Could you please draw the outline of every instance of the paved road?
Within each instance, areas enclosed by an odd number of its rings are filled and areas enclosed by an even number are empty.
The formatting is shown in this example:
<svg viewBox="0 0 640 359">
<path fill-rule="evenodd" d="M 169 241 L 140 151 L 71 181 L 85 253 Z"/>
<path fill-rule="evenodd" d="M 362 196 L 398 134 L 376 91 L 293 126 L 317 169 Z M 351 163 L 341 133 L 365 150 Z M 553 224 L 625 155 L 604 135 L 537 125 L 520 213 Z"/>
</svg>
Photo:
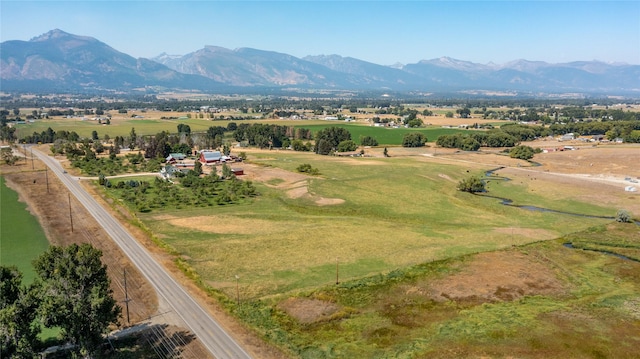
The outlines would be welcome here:
<svg viewBox="0 0 640 359">
<path fill-rule="evenodd" d="M 156 290 L 170 305 L 175 313 L 181 317 L 191 331 L 217 359 L 232 358 L 251 358 L 221 327 L 151 256 L 95 199 L 90 196 L 78 182 L 76 178 L 67 174 L 56 160 L 34 149 L 33 153 L 39 157 L 60 179 L 69 190 L 86 208 L 97 221 L 152 284 Z"/>
</svg>

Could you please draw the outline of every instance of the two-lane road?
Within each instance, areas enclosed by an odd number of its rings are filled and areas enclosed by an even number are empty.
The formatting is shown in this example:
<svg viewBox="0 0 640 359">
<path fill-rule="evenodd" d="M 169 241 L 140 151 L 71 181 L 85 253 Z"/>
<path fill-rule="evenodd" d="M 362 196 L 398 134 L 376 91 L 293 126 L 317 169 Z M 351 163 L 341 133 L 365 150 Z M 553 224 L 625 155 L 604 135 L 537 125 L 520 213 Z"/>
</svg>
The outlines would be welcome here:
<svg viewBox="0 0 640 359">
<path fill-rule="evenodd" d="M 145 248 L 140 245 L 126 229 L 105 210 L 75 179 L 65 172 L 56 160 L 38 151 L 32 151 L 59 177 L 61 181 L 77 199 L 84 206 L 138 268 L 154 287 L 159 295 L 167 301 L 175 313 L 181 317 L 188 328 L 216 358 L 251 358 L 221 327 L 167 272 L 162 266 L 155 261 Z"/>
</svg>

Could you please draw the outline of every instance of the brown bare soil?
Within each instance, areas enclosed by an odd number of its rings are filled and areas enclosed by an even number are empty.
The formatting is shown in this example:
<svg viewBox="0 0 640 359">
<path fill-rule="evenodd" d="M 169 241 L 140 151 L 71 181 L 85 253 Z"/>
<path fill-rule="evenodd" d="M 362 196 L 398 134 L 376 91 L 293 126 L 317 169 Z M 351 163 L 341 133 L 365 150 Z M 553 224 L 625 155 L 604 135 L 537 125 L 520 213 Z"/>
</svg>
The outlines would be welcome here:
<svg viewBox="0 0 640 359">
<path fill-rule="evenodd" d="M 279 304 L 278 307 L 294 318 L 300 323 L 305 324 L 309 324 L 323 321 L 331 319 L 332 315 L 338 312 L 340 308 L 337 304 L 317 299 L 297 298 L 288 298 Z"/>
<path fill-rule="evenodd" d="M 433 281 L 429 284 L 426 293 L 436 301 L 451 300 L 468 303 L 476 303 L 514 300 L 524 296 L 537 295 L 555 295 L 563 293 L 565 289 L 564 285 L 547 265 L 539 263 L 536 259 L 515 251 L 505 251 L 503 252 L 491 252 L 478 254 L 469 262 L 464 264 L 460 272 L 444 278 Z"/>
<path fill-rule="evenodd" d="M 287 195 L 291 198 L 296 198 L 307 199 L 319 206 L 334 205 L 343 203 L 344 199 L 332 198 L 327 198 L 314 194 L 309 191 L 308 182 L 312 177 L 304 174 L 291 172 L 278 168 L 261 166 L 245 163 L 243 166 L 245 170 L 246 179 L 263 183 L 268 186 L 286 191 Z M 270 182 L 277 184 L 269 184 Z"/>
<path fill-rule="evenodd" d="M 596 178 L 609 178 L 622 180 L 626 177 L 640 178 L 640 145 L 632 144 L 590 145 L 586 145 L 582 142 L 570 142 L 569 144 L 578 150 L 560 151 L 536 154 L 534 160 L 543 164 L 537 170 L 560 173 L 573 174 L 580 174 Z M 568 142 L 558 142 L 552 143 L 534 141 L 526 144 L 533 147 L 547 148 L 551 145 L 564 145 Z"/>
</svg>

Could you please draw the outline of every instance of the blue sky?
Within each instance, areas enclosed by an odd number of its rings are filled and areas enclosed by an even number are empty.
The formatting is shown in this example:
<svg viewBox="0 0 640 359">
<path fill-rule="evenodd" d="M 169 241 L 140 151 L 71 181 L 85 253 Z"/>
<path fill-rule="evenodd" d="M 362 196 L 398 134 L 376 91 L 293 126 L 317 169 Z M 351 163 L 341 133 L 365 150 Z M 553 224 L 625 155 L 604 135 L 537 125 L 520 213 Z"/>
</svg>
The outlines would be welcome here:
<svg viewBox="0 0 640 359">
<path fill-rule="evenodd" d="M 0 40 L 27 40 L 56 28 L 74 34 L 94 37 L 120 51 L 136 57 L 153 57 L 163 52 L 182 55 L 212 45 L 230 48 L 248 47 L 285 53 L 295 56 L 340 54 L 383 65 L 399 62 L 404 64 L 445 56 L 481 63 L 495 62 L 500 64 L 517 59 L 539 60 L 553 63 L 586 60 L 640 64 L 640 1 L 334 1 L 52 1 L 0 0 Z"/>
</svg>

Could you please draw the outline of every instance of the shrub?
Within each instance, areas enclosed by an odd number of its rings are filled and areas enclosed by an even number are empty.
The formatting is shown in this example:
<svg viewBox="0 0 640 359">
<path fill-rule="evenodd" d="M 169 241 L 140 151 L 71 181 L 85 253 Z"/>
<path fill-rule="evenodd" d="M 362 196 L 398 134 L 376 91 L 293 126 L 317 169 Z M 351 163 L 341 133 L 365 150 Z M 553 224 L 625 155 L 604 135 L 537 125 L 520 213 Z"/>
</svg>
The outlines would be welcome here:
<svg viewBox="0 0 640 359">
<path fill-rule="evenodd" d="M 485 184 L 480 178 L 476 176 L 471 177 L 467 178 L 460 181 L 457 187 L 457 190 L 471 193 L 484 192 L 485 190 Z"/>
<path fill-rule="evenodd" d="M 509 151 L 509 156 L 512 158 L 516 158 L 524 160 L 528 160 L 532 158 L 533 157 L 535 152 L 533 148 L 532 147 L 520 145 L 513 148 Z"/>
<path fill-rule="evenodd" d="M 352 140 L 344 140 L 346 141 L 341 141 L 338 146 L 337 149 L 338 152 L 346 152 L 355 151 L 357 148 L 357 144 Z"/>
<path fill-rule="evenodd" d="M 317 175 L 319 174 L 319 170 L 317 168 L 313 168 L 310 164 L 306 163 L 302 164 L 297 167 L 297 171 L 302 173 L 306 173 L 312 175 Z"/>
<path fill-rule="evenodd" d="M 619 210 L 616 215 L 615 221 L 622 223 L 632 223 L 632 219 L 631 215 L 628 211 L 624 210 Z"/>
<path fill-rule="evenodd" d="M 379 143 L 378 143 L 377 139 L 371 136 L 364 136 L 362 137 L 361 138 L 361 145 L 366 146 L 378 146 Z"/>
</svg>

